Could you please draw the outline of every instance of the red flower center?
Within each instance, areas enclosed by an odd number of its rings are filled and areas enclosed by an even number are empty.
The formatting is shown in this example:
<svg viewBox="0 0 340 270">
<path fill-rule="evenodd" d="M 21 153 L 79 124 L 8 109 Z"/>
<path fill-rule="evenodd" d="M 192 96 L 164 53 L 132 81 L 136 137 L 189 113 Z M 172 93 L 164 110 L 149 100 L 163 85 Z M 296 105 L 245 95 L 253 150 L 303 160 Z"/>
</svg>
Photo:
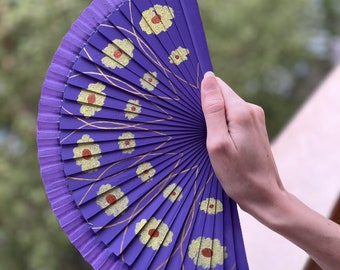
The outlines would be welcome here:
<svg viewBox="0 0 340 270">
<path fill-rule="evenodd" d="M 106 199 L 106 202 L 111 205 L 115 204 L 117 201 L 117 200 L 116 196 L 112 194 L 108 194 L 105 199 Z"/>
<path fill-rule="evenodd" d="M 209 248 L 205 248 L 201 250 L 201 254 L 205 257 L 210 258 L 213 256 L 213 250 Z"/>
<path fill-rule="evenodd" d="M 120 49 L 116 49 L 118 50 L 115 50 L 113 56 L 118 59 L 119 58 L 121 57 L 123 53 L 122 52 Z"/>
<path fill-rule="evenodd" d="M 87 98 L 87 102 L 90 104 L 94 104 L 96 101 L 96 95 L 92 93 L 90 94 L 89 94 Z"/>
<path fill-rule="evenodd" d="M 179 60 L 178 59 L 181 57 L 179 55 L 175 55 L 175 59 Z"/>
<path fill-rule="evenodd" d="M 126 146 L 129 146 L 130 145 L 130 141 L 128 140 L 126 140 L 125 143 Z"/>
<path fill-rule="evenodd" d="M 151 21 L 153 24 L 157 24 L 161 22 L 161 16 L 159 15 L 155 15 L 151 20 Z"/>
<path fill-rule="evenodd" d="M 134 106 L 132 106 L 131 109 L 134 113 L 136 111 L 136 107 Z"/>
<path fill-rule="evenodd" d="M 148 235 L 152 238 L 155 237 L 155 238 L 159 237 L 159 231 L 156 229 L 151 229 L 148 231 Z"/>
<path fill-rule="evenodd" d="M 149 170 L 147 169 L 145 170 L 143 170 L 145 171 L 142 173 L 147 174 L 149 173 Z"/>
<path fill-rule="evenodd" d="M 174 190 L 171 194 L 172 196 L 176 196 L 177 194 Z"/>
<path fill-rule="evenodd" d="M 213 209 L 211 208 L 214 208 L 214 204 L 211 204 L 210 203 L 209 208 Z"/>
<path fill-rule="evenodd" d="M 148 82 L 150 83 L 154 80 L 152 78 L 148 78 Z"/>
<path fill-rule="evenodd" d="M 86 160 L 87 160 L 91 159 L 92 155 L 92 152 L 88 149 L 84 149 L 82 152 L 82 157 Z"/>
</svg>

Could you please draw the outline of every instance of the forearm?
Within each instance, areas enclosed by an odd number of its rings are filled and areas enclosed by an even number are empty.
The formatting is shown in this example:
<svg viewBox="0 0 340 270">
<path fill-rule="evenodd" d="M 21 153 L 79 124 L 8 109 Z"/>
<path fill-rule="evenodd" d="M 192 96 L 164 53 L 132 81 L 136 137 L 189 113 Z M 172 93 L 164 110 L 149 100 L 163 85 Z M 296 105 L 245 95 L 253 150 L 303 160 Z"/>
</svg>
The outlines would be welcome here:
<svg viewBox="0 0 340 270">
<path fill-rule="evenodd" d="M 325 270 L 335 270 L 340 268 L 340 226 L 317 213 L 304 204 L 294 196 L 286 191 L 282 191 L 277 200 L 267 211 L 263 208 L 262 213 L 256 213 L 255 216 L 263 223 L 303 249 Z"/>
</svg>

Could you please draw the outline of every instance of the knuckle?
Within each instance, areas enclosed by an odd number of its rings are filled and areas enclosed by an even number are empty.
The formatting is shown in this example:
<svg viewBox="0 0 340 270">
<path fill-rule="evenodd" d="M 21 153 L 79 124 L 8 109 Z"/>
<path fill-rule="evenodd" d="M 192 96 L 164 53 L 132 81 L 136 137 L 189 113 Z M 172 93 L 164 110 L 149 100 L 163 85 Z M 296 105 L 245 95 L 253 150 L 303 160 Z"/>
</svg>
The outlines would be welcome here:
<svg viewBox="0 0 340 270">
<path fill-rule="evenodd" d="M 246 103 L 248 104 L 246 104 L 238 109 L 237 120 L 239 123 L 244 124 L 248 124 L 257 120 L 264 121 L 265 117 L 265 113 L 262 107 L 259 106 L 254 104 Z"/>
<path fill-rule="evenodd" d="M 259 106 L 254 104 L 250 104 L 252 107 L 252 109 L 255 115 L 259 117 L 264 117 L 265 115 L 264 109 L 263 108 Z"/>
<path fill-rule="evenodd" d="M 224 111 L 224 101 L 220 99 L 209 99 L 204 102 L 203 111 L 208 114 L 212 114 L 218 112 Z"/>
<path fill-rule="evenodd" d="M 213 155 L 217 155 L 223 152 L 227 149 L 227 145 L 226 140 L 222 139 L 224 138 L 220 138 L 212 137 L 214 138 L 208 137 L 207 140 L 207 149 L 209 153 L 209 154 Z"/>
</svg>

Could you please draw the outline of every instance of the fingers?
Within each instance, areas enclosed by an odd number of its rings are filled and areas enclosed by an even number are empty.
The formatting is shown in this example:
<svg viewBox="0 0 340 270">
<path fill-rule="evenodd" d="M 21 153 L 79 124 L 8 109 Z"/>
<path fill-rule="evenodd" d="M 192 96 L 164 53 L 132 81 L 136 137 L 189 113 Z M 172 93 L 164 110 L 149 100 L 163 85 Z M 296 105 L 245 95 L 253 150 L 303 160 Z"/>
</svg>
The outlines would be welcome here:
<svg viewBox="0 0 340 270">
<path fill-rule="evenodd" d="M 207 126 L 207 131 L 217 135 L 221 133 L 224 134 L 228 132 L 226 119 L 225 108 L 225 103 L 224 98 L 216 77 L 212 72 L 207 72 L 205 75 L 201 85 L 201 91 L 202 107 L 204 114 Z"/>
<path fill-rule="evenodd" d="M 245 101 L 230 88 L 224 81 L 219 78 L 217 78 L 218 83 L 222 91 L 223 97 L 225 102 L 226 118 L 228 126 L 229 133 L 230 133 L 232 137 L 235 132 L 240 132 L 240 129 L 248 129 L 253 122 L 258 121 L 264 123 L 265 121 L 264 112 L 262 108 L 254 104 L 249 103 Z"/>
<path fill-rule="evenodd" d="M 233 144 L 231 137 L 230 137 L 227 123 L 225 107 L 225 101 L 223 96 L 222 91 L 215 76 L 212 72 L 208 72 L 202 82 L 201 89 L 202 107 L 204 114 L 206 122 L 207 128 L 207 147 L 209 154 L 222 152 L 230 148 Z"/>
</svg>

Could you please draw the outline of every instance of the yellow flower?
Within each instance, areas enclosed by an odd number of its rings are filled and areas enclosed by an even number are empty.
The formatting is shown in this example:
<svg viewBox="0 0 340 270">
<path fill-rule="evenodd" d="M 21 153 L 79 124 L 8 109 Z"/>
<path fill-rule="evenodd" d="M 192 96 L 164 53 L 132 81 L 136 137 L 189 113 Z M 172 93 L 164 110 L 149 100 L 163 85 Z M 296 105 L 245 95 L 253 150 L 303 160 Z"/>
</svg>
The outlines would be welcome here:
<svg viewBox="0 0 340 270">
<path fill-rule="evenodd" d="M 141 20 L 139 24 L 142 30 L 148 34 L 154 34 L 158 35 L 162 32 L 166 32 L 168 28 L 170 28 L 172 24 L 172 19 L 174 19 L 175 18 L 174 13 L 172 8 L 168 6 L 154 5 L 154 6 L 142 12 L 142 16 Z"/>
<path fill-rule="evenodd" d="M 139 165 L 136 171 L 136 173 L 140 179 L 144 182 L 148 182 L 152 180 L 156 172 L 156 171 L 153 167 L 151 163 L 147 162 L 146 162 Z"/>
<path fill-rule="evenodd" d="M 106 88 L 104 84 L 98 82 L 98 83 L 89 84 L 88 86 L 88 90 L 86 89 L 82 89 L 78 96 L 78 100 L 77 98 L 78 103 L 82 104 L 80 111 L 85 117 L 91 117 L 97 112 L 101 110 L 103 105 L 105 101 L 106 94 L 103 92 Z"/>
<path fill-rule="evenodd" d="M 216 199 L 212 198 L 208 198 L 206 199 L 200 203 L 200 210 L 201 210 L 207 213 L 212 215 L 217 214 L 221 212 L 223 212 L 223 206 L 222 202 Z"/>
<path fill-rule="evenodd" d="M 103 53 L 107 55 L 106 56 L 102 58 L 102 63 L 107 67 L 109 67 L 113 69 L 118 68 L 123 68 L 128 65 L 130 61 L 133 56 L 134 45 L 132 43 L 129 39 L 114 39 L 105 49 L 104 47 Z"/>
<path fill-rule="evenodd" d="M 126 132 L 122 134 L 122 135 L 118 137 L 118 141 L 119 147 L 125 155 L 126 154 L 131 154 L 135 149 L 136 143 L 134 139 L 134 134 L 130 132 Z"/>
<path fill-rule="evenodd" d="M 127 104 L 125 110 L 124 108 L 125 113 L 125 117 L 129 119 L 130 120 L 138 116 L 141 112 L 142 108 L 139 102 L 139 100 L 129 100 Z"/>
<path fill-rule="evenodd" d="M 182 62 L 187 60 L 188 59 L 187 56 L 189 54 L 189 50 L 180 46 L 176 49 L 177 50 L 172 51 L 170 56 L 168 57 L 170 62 L 171 63 L 177 65 L 181 64 Z"/>
<path fill-rule="evenodd" d="M 140 235 L 140 239 L 141 243 L 146 244 L 148 248 L 150 246 L 153 250 L 157 250 L 162 246 L 160 245 L 167 246 L 172 242 L 173 235 L 173 232 L 169 230 L 169 229 L 168 225 L 163 222 L 161 221 L 163 220 L 157 220 L 156 218 L 152 217 L 148 222 L 146 219 L 142 219 L 141 221 L 137 223 L 135 229 L 135 233 Z"/>
<path fill-rule="evenodd" d="M 140 79 L 140 82 L 142 86 L 142 88 L 146 89 L 150 91 L 154 90 L 157 85 L 158 85 L 159 81 L 157 79 L 157 73 L 155 72 L 149 72 L 144 74 L 143 78 Z"/>
<path fill-rule="evenodd" d="M 80 166 L 81 166 L 82 171 L 90 171 L 94 169 L 99 167 L 100 165 L 99 159 L 101 158 L 101 150 L 99 145 L 94 143 L 94 141 L 88 134 L 82 136 L 82 138 L 77 141 L 78 146 L 73 149 L 74 157 L 76 160 L 76 164 Z"/>
<path fill-rule="evenodd" d="M 189 250 L 188 254 L 189 256 L 197 266 L 201 266 L 205 269 L 209 269 L 214 268 L 218 265 L 223 265 L 224 259 L 228 257 L 228 255 L 226 252 L 226 247 L 221 246 L 219 239 L 213 239 L 209 238 L 199 237 L 191 242 L 189 246 Z"/>
<path fill-rule="evenodd" d="M 171 184 L 165 189 L 163 193 L 163 197 L 168 199 L 172 202 L 179 201 L 181 200 L 183 196 L 182 193 L 182 188 L 179 186 L 175 184 Z"/>
<path fill-rule="evenodd" d="M 108 215 L 112 215 L 116 217 L 127 209 L 129 201 L 127 196 L 123 193 L 119 187 L 113 187 L 109 184 L 106 184 L 101 186 L 97 193 L 98 196 L 96 200 L 97 204 L 102 208 L 105 209 L 105 213 Z"/>
</svg>

